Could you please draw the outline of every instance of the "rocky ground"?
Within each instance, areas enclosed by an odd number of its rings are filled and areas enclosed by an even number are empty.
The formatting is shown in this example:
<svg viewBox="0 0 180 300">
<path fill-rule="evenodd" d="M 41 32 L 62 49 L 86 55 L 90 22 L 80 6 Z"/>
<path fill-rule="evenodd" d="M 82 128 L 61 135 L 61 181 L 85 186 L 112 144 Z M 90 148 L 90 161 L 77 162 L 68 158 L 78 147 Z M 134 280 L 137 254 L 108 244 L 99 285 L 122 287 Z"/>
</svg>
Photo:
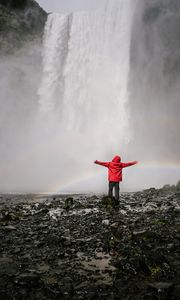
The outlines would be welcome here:
<svg viewBox="0 0 180 300">
<path fill-rule="evenodd" d="M 39 299 L 80 299 L 84 300 L 88 299 L 153 300 L 178 300 L 180 296 L 180 221 L 179 217 L 180 209 L 180 192 L 150 189 L 142 192 L 121 194 L 120 208 L 109 199 L 98 196 L 84 195 L 76 195 L 72 197 L 56 195 L 57 196 L 30 195 L 24 196 L 0 195 L 0 299 Z"/>
</svg>

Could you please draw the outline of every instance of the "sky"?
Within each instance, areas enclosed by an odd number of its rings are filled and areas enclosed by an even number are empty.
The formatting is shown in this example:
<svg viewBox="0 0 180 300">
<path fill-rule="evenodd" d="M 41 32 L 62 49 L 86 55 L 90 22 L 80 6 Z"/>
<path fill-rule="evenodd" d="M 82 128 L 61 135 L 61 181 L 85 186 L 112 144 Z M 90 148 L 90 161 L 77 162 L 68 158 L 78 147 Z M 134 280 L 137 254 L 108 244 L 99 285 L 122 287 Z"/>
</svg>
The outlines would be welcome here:
<svg viewBox="0 0 180 300">
<path fill-rule="evenodd" d="M 42 8 L 48 12 L 57 12 L 61 13 L 74 11 L 79 10 L 83 10 L 92 9 L 96 8 L 97 5 L 101 0 L 60 0 L 36 0 Z"/>
</svg>

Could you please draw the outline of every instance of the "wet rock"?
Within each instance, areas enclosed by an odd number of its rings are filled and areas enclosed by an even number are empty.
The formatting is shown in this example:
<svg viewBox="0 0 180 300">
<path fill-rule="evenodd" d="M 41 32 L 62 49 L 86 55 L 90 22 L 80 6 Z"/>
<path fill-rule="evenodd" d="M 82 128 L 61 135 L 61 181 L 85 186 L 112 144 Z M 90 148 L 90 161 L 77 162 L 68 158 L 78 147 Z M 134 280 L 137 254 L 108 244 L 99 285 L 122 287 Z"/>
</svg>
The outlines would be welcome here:
<svg viewBox="0 0 180 300">
<path fill-rule="evenodd" d="M 15 227 L 11 225 L 7 225 L 9 226 L 4 226 L 0 229 L 3 229 L 8 231 L 12 231 L 16 230 L 16 227 Z"/>
<path fill-rule="evenodd" d="M 154 293 L 146 293 L 148 294 L 144 295 L 142 299 L 145 300 L 159 300 L 159 297 L 158 296 L 153 294 Z"/>
<path fill-rule="evenodd" d="M 19 267 L 18 269 L 18 264 L 14 262 L 9 259 L 10 260 L 6 259 L 8 260 L 1 260 L 0 263 L 1 264 L 0 267 L 0 276 L 3 275 L 15 275 L 18 271 Z"/>
<path fill-rule="evenodd" d="M 50 266 L 47 264 L 42 264 L 37 266 L 37 271 L 40 273 L 45 273 L 49 271 L 50 270 Z"/>
<path fill-rule="evenodd" d="M 157 283 L 149 284 L 148 285 L 148 290 L 151 291 L 151 289 L 154 293 L 154 294 L 158 296 L 158 299 L 167 300 L 172 299 L 173 290 L 174 286 L 173 283 L 163 282 L 155 282 Z"/>
<path fill-rule="evenodd" d="M 34 287 L 38 286 L 39 284 L 39 282 L 40 278 L 38 274 L 24 273 L 21 274 L 16 278 L 15 283 L 21 286 Z"/>
<path fill-rule="evenodd" d="M 139 264 L 139 267 L 140 271 L 141 271 L 147 276 L 151 275 L 151 271 L 148 265 L 145 261 L 144 259 L 140 259 L 138 260 Z"/>
<path fill-rule="evenodd" d="M 21 250 L 21 249 L 17 247 L 13 250 L 14 254 L 18 254 Z"/>
<path fill-rule="evenodd" d="M 180 285 L 178 285 L 174 287 L 173 296 L 174 296 L 174 300 L 178 300 L 179 299 L 180 291 Z"/>
<path fill-rule="evenodd" d="M 94 196 L 90 196 L 89 198 L 91 201 L 94 200 L 98 200 L 98 196 L 96 195 L 92 195 Z"/>
<path fill-rule="evenodd" d="M 139 231 L 133 231 L 133 236 L 136 236 L 134 237 L 138 236 L 137 237 L 142 236 L 146 234 L 147 232 L 147 230 L 141 230 Z"/>
<path fill-rule="evenodd" d="M 103 220 L 102 223 L 103 225 L 108 226 L 110 222 L 109 220 Z"/>
<path fill-rule="evenodd" d="M 173 285 L 173 283 L 165 282 L 155 282 L 157 283 L 149 284 L 148 285 L 148 286 L 151 290 L 151 288 L 157 290 L 157 291 L 166 290 L 172 289 Z"/>
<path fill-rule="evenodd" d="M 177 183 L 176 188 L 178 190 L 180 190 L 180 179 Z"/>
<path fill-rule="evenodd" d="M 162 189 L 161 188 L 161 192 L 167 193 L 172 192 L 176 192 L 177 190 L 177 193 L 180 189 L 180 181 L 178 181 L 176 185 L 172 185 L 168 184 L 164 185 Z"/>
<path fill-rule="evenodd" d="M 0 267 L 0 295 L 1 299 L 12 299 L 12 293 L 15 299 L 69 299 L 80 300 L 97 299 L 109 300 L 113 296 L 115 300 L 119 299 L 138 300 L 147 299 L 178 300 L 179 287 L 178 278 L 180 274 L 179 253 L 180 231 L 178 213 L 174 209 L 180 205 L 180 199 L 177 193 L 170 192 L 165 194 L 153 189 L 146 192 L 141 192 L 121 195 L 121 208 L 117 207 L 113 208 L 107 197 L 101 202 L 101 198 L 92 200 L 89 196 L 73 196 L 73 203 L 68 199 L 67 212 L 64 208 L 67 197 L 53 199 L 54 196 L 46 198 L 40 203 L 25 202 L 23 196 L 19 201 L 17 196 L 11 196 L 10 202 L 13 202 L 7 207 L 1 207 L 1 213 L 4 217 L 5 212 L 8 217 L 6 221 L 1 221 L 0 228 Z M 16 213 L 21 217 L 15 218 Z M 24 204 L 18 204 L 20 200 Z M 16 205 L 14 201 L 18 201 Z"/>
<path fill-rule="evenodd" d="M 70 298 L 73 297 L 74 291 L 73 281 L 70 277 L 66 277 L 64 278 L 63 278 L 61 282 L 60 281 L 59 285 L 61 292 L 63 295 L 68 297 L 68 299 L 72 299 Z"/>
<path fill-rule="evenodd" d="M 113 197 L 112 198 L 107 196 L 106 196 L 102 198 L 102 205 L 103 207 L 111 209 L 112 208 L 118 208 L 119 206 L 119 201 L 117 200 Z"/>
<path fill-rule="evenodd" d="M 73 198 L 71 197 L 70 197 L 66 199 L 64 205 L 64 209 L 68 210 L 73 206 L 74 202 Z"/>
<path fill-rule="evenodd" d="M 75 290 L 80 290 L 78 289 L 86 288 L 89 284 L 89 282 L 87 281 L 85 281 L 81 283 L 76 286 L 75 285 Z"/>
</svg>

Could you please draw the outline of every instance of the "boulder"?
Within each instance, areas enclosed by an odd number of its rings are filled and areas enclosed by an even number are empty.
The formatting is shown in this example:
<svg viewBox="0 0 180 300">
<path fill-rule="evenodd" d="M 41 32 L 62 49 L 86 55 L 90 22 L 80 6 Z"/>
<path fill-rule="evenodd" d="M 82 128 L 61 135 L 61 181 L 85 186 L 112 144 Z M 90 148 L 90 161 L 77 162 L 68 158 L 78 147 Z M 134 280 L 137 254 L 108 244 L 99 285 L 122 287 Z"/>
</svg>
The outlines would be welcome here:
<svg viewBox="0 0 180 300">
<path fill-rule="evenodd" d="M 102 199 L 102 203 L 101 201 L 103 207 L 111 209 L 111 208 L 115 208 L 119 207 L 119 201 L 117 200 L 113 197 L 112 198 L 108 196 L 104 196 Z"/>
</svg>

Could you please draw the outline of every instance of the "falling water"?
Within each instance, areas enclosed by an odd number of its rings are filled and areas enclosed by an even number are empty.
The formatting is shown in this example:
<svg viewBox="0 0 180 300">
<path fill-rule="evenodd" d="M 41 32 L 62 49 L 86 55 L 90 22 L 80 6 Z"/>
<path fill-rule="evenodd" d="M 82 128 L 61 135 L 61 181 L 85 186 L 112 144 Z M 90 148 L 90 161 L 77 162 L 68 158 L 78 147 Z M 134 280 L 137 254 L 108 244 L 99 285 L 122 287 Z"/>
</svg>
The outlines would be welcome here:
<svg viewBox="0 0 180 300">
<path fill-rule="evenodd" d="M 112 154 L 121 152 L 122 146 L 128 142 L 129 136 L 128 117 L 128 82 L 130 62 L 130 49 L 132 14 L 132 0 L 106 0 L 100 5 L 96 11 L 86 12 L 78 12 L 67 15 L 55 14 L 50 14 L 46 24 L 44 36 L 43 63 L 43 71 L 42 80 L 38 91 L 39 99 L 39 114 L 45 118 L 55 120 L 55 128 L 51 134 L 56 141 L 59 140 L 59 145 L 54 147 L 59 147 L 59 154 L 64 163 L 65 160 L 73 162 L 73 168 L 79 172 L 79 161 L 84 172 L 88 170 L 87 162 L 90 163 L 92 159 L 99 157 L 102 159 Z M 54 145 L 52 139 L 50 144 Z M 76 166 L 76 159 L 78 162 Z"/>
<path fill-rule="evenodd" d="M 82 12 L 69 15 L 50 14 L 46 25 L 44 37 L 43 64 L 43 76 L 39 92 L 39 99 L 40 109 L 45 112 L 58 113 L 61 117 L 61 122 L 65 124 L 70 128 L 83 129 L 88 131 L 92 134 L 106 134 L 117 130 L 118 136 L 127 136 L 127 132 L 123 132 L 127 127 L 128 115 L 127 111 L 128 91 L 128 80 L 129 68 L 131 28 L 131 9 L 130 0 L 113 0 L 109 1 L 105 1 L 105 4 L 95 12 Z M 92 130 L 94 126 L 97 130 Z"/>
</svg>

